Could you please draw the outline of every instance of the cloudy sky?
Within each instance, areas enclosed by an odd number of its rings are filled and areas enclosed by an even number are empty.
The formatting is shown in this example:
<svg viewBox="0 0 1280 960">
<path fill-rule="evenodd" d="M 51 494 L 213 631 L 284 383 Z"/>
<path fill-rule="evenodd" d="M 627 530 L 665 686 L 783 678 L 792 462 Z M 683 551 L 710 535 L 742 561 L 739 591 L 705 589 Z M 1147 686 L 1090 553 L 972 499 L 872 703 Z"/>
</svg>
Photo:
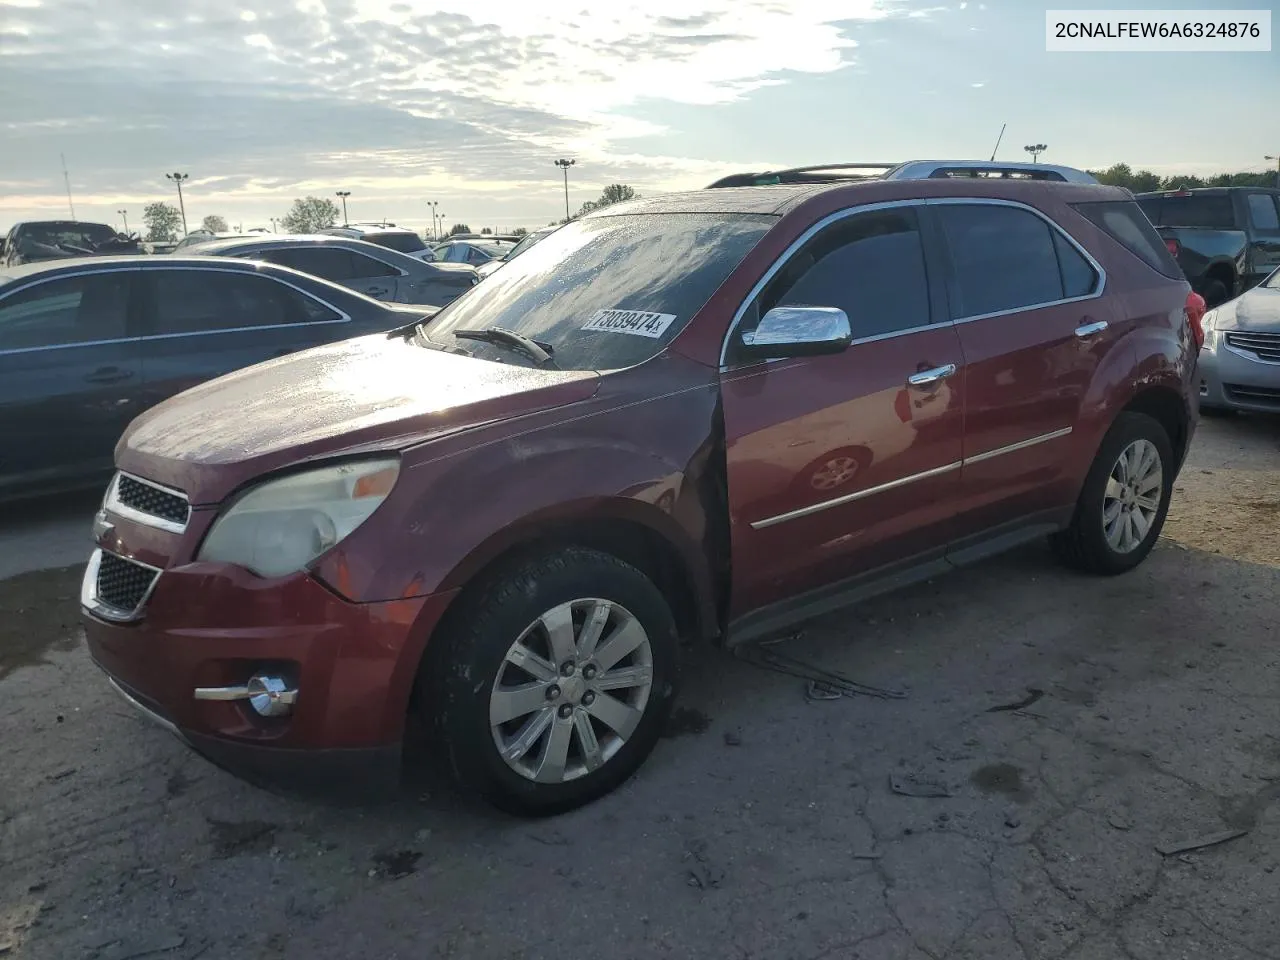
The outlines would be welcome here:
<svg viewBox="0 0 1280 960">
<path fill-rule="evenodd" d="M 1046 159 L 1085 167 L 1124 161 L 1163 172 L 1262 169 L 1264 154 L 1280 152 L 1274 102 L 1280 79 L 1279 54 L 1046 54 L 1043 4 L 1007 0 L 471 0 L 0 0 L 0 229 L 15 220 L 65 216 L 67 203 L 59 155 L 65 155 L 77 217 L 119 223 L 118 210 L 128 208 L 132 227 L 148 201 L 172 198 L 164 171 L 186 171 L 188 220 L 216 213 L 247 228 L 281 215 L 297 196 L 351 190 L 351 219 L 389 218 L 420 229 L 431 221 L 424 202 L 434 199 L 449 221 L 500 228 L 541 225 L 564 212 L 558 156 L 577 158 L 569 178 L 573 209 L 611 182 L 629 183 L 642 193 L 699 187 L 726 171 L 818 162 L 988 156 L 1003 121 L 1009 124 L 1000 156 L 1021 159 L 1025 143 L 1047 142 Z"/>
</svg>

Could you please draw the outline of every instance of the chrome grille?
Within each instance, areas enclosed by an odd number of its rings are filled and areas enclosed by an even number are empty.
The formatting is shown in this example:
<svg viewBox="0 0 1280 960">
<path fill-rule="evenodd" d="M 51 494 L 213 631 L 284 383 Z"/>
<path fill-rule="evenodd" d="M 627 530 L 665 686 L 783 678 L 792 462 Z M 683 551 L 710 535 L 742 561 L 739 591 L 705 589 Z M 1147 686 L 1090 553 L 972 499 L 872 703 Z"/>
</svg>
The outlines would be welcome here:
<svg viewBox="0 0 1280 960">
<path fill-rule="evenodd" d="M 147 598 L 156 579 L 159 575 L 159 571 L 151 567 L 102 550 L 98 562 L 95 594 L 97 602 L 127 616 L 135 615 Z"/>
<path fill-rule="evenodd" d="M 1225 334 L 1227 344 L 1240 350 L 1246 351 L 1255 355 L 1262 360 L 1274 363 L 1280 363 L 1280 333 L 1230 331 Z"/>
<path fill-rule="evenodd" d="M 141 523 L 176 532 L 184 530 L 189 517 L 190 508 L 186 497 L 181 493 L 124 473 L 118 473 L 109 488 L 106 505 L 108 509 Z"/>
</svg>

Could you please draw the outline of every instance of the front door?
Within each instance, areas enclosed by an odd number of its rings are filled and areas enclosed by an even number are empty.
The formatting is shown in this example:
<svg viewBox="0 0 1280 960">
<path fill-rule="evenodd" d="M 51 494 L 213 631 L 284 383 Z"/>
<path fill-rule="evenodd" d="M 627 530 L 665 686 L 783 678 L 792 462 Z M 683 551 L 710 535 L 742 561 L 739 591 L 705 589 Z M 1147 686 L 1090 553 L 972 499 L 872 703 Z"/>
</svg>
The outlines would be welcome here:
<svg viewBox="0 0 1280 960">
<path fill-rule="evenodd" d="M 1102 276 L 1090 260 L 1057 228 L 1026 207 L 989 201 L 933 205 L 950 266 L 949 297 L 966 364 L 965 444 L 957 527 L 963 537 L 981 537 L 1006 528 L 1013 531 L 1038 517 L 1047 525 L 1054 521 L 1048 515 L 1074 501 L 1072 438 L 1084 396 L 1103 357 L 1125 333 L 1101 292 Z"/>
<path fill-rule="evenodd" d="M 815 599 L 866 573 L 943 552 L 948 535 L 962 454 L 964 364 L 956 331 L 944 317 L 940 278 L 928 276 L 917 212 L 909 206 L 852 214 L 825 227 L 790 256 L 747 309 L 737 330 L 731 332 L 722 379 L 732 540 L 732 619 L 807 594 Z M 768 309 L 786 304 L 843 308 L 850 320 L 854 341 L 843 353 L 827 356 L 748 363 L 736 359 L 734 347 Z"/>
<path fill-rule="evenodd" d="M 140 347 L 131 324 L 130 306 L 133 272 L 119 270 L 59 277 L 18 290 L 0 301 L 0 495 L 21 489 L 52 490 L 111 470 L 115 444 L 139 409 L 142 385 Z"/>
<path fill-rule="evenodd" d="M 1247 192 L 1245 197 L 1252 233 L 1252 250 L 1253 272 L 1245 280 L 1245 285 L 1251 288 L 1280 266 L 1280 195 L 1262 192 Z"/>
</svg>

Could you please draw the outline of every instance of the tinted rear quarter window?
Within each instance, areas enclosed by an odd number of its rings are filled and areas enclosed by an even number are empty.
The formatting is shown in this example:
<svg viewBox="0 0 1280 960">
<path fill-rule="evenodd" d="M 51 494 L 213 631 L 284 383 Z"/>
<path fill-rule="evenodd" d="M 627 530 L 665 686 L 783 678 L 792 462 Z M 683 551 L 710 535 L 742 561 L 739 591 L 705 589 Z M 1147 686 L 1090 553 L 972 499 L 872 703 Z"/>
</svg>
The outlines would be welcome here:
<svg viewBox="0 0 1280 960">
<path fill-rule="evenodd" d="M 990 204 L 957 204 L 938 206 L 938 214 L 950 253 L 954 280 L 952 285 L 953 313 L 958 319 L 1021 309 L 1064 299 L 1064 289 L 1057 254 L 1049 225 L 1037 215 L 1019 208 Z"/>
<path fill-rule="evenodd" d="M 1156 231 L 1138 203 L 1131 201 L 1107 201 L 1074 204 L 1074 209 L 1096 226 L 1156 271 L 1168 277 L 1178 279 L 1183 277 L 1182 271 L 1163 240 Z"/>
<path fill-rule="evenodd" d="M 388 233 L 384 234 L 370 234 L 365 236 L 365 240 L 399 252 L 410 253 L 425 249 L 426 245 L 418 235 L 411 233 Z"/>
</svg>

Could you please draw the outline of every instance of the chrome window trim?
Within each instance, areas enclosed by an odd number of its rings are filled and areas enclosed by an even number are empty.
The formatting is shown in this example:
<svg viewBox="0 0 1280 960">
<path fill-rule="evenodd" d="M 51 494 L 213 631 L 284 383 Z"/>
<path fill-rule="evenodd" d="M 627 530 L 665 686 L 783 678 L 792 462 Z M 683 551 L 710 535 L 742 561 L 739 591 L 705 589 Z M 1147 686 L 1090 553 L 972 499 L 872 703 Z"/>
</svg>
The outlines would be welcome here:
<svg viewBox="0 0 1280 960">
<path fill-rule="evenodd" d="M 729 345 L 747 310 L 771 280 L 814 235 L 834 223 L 858 214 L 905 207 L 956 205 L 985 205 L 1014 207 L 1034 214 L 1060 234 L 1094 269 L 1097 279 L 1092 293 L 1083 296 L 1067 298 L 1024 306 L 1004 311 L 939 320 L 926 325 L 853 340 L 849 346 L 912 334 L 950 324 L 964 323 L 1098 298 L 1105 292 L 1107 276 L 1102 266 L 1086 249 L 1051 218 L 1036 208 L 1022 202 L 995 198 L 919 198 L 907 200 L 886 201 L 844 208 L 829 214 L 805 230 L 774 262 L 752 288 L 736 310 L 722 343 L 719 364 L 721 374 L 737 368 L 727 366 L 727 356 Z M 776 358 L 765 363 L 778 362 Z"/>
<path fill-rule="evenodd" d="M 141 619 L 141 614 L 160 579 L 161 569 L 123 555 L 112 553 L 115 557 L 144 568 L 153 572 L 152 580 L 137 605 L 131 611 L 125 611 L 100 601 L 97 594 L 98 573 L 103 555 L 110 552 L 98 546 L 91 555 L 82 582 L 80 599 L 82 607 L 101 619 L 118 623 L 132 622 Z"/>
<path fill-rule="evenodd" d="M 750 527 L 757 530 L 824 511 L 828 509 L 904 486 L 917 481 L 937 476 L 1000 456 L 1022 450 L 1069 435 L 1073 432 L 1072 426 L 1060 429 L 927 470 L 845 495 L 749 523 Z"/>
<path fill-rule="evenodd" d="M 345 311 L 314 294 L 285 279 L 255 270 L 243 270 L 204 264 L 146 265 L 131 264 L 81 270 L 33 279 L 0 296 L 0 308 L 9 297 L 36 286 L 65 279 L 109 273 L 169 270 L 192 270 L 224 273 L 245 276 L 260 276 L 290 288 L 338 315 L 336 319 L 282 324 L 258 325 L 243 327 L 96 340 L 22 348 L 0 349 L 0 356 L 16 355 L 49 350 L 57 350 L 198 336 L 207 336 L 263 330 L 274 330 L 339 324 L 351 322 L 353 318 Z"/>
<path fill-rule="evenodd" d="M 109 484 L 103 504 L 103 509 L 125 519 L 141 524 L 176 534 L 185 532 L 190 516 L 191 507 L 189 499 L 183 491 L 162 485 L 123 471 L 118 471 Z M 126 477 L 131 480 L 173 496 L 179 497 L 187 504 L 188 520 L 180 524 L 161 517 L 140 511 L 121 502 L 118 496 L 118 482 L 121 477 Z"/>
<path fill-rule="evenodd" d="M 1091 293 L 1074 297 L 1068 297 L 987 313 L 954 317 L 952 322 L 957 324 L 1010 315 L 1055 306 L 1085 301 L 1101 297 L 1105 291 L 1107 275 L 1101 264 L 1078 242 L 1051 218 L 1036 208 L 1022 202 L 993 198 L 931 198 L 922 202 L 931 206 L 961 205 L 965 206 L 982 205 L 1011 207 L 1024 210 L 1037 216 L 1061 236 L 1082 256 L 1095 272 L 1095 284 Z M 944 230 L 943 235 L 944 244 L 946 239 Z"/>
</svg>

